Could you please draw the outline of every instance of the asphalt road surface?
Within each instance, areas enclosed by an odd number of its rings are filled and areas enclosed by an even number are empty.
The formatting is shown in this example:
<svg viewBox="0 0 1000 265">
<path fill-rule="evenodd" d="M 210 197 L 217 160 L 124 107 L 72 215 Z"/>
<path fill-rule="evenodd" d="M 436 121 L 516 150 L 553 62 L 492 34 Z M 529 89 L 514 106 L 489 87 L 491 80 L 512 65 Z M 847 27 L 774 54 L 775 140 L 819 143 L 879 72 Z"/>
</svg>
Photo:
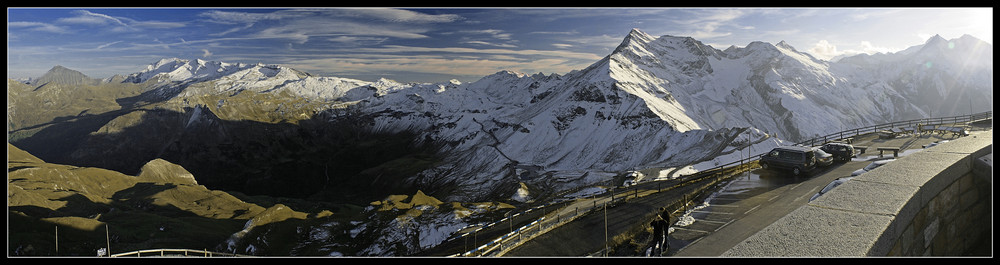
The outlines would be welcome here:
<svg viewBox="0 0 1000 265">
<path fill-rule="evenodd" d="M 690 213 L 696 221 L 685 227 L 674 226 L 674 230 L 669 237 L 672 248 L 681 250 L 670 254 L 676 256 L 705 256 L 716 257 L 768 225 L 807 203 L 812 196 L 829 183 L 839 177 L 850 176 L 851 172 L 868 164 L 866 161 L 851 161 L 844 163 L 836 163 L 826 168 L 820 168 L 810 176 L 798 177 L 762 169 L 755 170 L 742 177 L 734 178 L 728 187 L 709 200 L 710 206 Z"/>
<path fill-rule="evenodd" d="M 689 213 L 688 218 L 694 218 L 693 222 L 684 226 L 674 226 L 669 238 L 670 250 L 666 256 L 716 257 L 750 236 L 796 209 L 806 204 L 813 195 L 836 178 L 849 176 L 852 172 L 865 166 L 875 159 L 890 158 L 894 155 L 890 151 L 880 158 L 876 147 L 897 147 L 901 149 L 900 157 L 919 150 L 926 144 L 956 138 L 948 135 L 919 135 L 905 136 L 893 139 L 881 139 L 871 135 L 855 139 L 854 145 L 868 146 L 868 150 L 851 161 L 835 163 L 829 167 L 818 168 L 806 176 L 794 177 L 788 172 L 758 169 L 730 178 L 725 186 L 707 199 L 708 206 Z M 628 201 L 605 209 L 601 207 L 587 215 L 553 229 L 508 251 L 504 256 L 585 256 L 605 248 L 608 238 L 649 225 L 645 220 L 660 207 L 674 203 L 707 185 L 700 184 L 672 189 L 667 191 L 644 194 Z M 496 227 L 481 234 L 477 241 L 481 243 L 507 232 L 507 227 Z M 450 242 L 456 246 L 446 247 L 453 253 L 467 245 Z M 607 198 L 598 197 L 587 200 L 596 200 L 598 205 L 606 202 Z"/>
<path fill-rule="evenodd" d="M 853 144 L 869 146 L 868 150 L 851 161 L 843 163 L 835 163 L 829 167 L 820 169 L 807 176 L 795 178 L 784 172 L 759 169 L 753 171 L 743 177 L 734 178 L 729 186 L 717 193 L 715 197 L 710 199 L 709 206 L 690 214 L 696 220 L 688 226 L 681 227 L 675 226 L 670 238 L 671 247 L 677 251 L 669 254 L 673 256 L 700 257 L 716 257 L 775 221 L 807 203 L 812 196 L 836 178 L 850 176 L 852 172 L 869 164 L 872 160 L 893 158 L 893 154 L 889 152 L 880 157 L 876 147 L 901 147 L 900 157 L 921 150 L 924 145 L 943 140 L 955 139 L 955 137 L 935 135 L 901 136 L 894 139 L 880 139 L 873 137 L 868 137 L 858 140 Z"/>
</svg>

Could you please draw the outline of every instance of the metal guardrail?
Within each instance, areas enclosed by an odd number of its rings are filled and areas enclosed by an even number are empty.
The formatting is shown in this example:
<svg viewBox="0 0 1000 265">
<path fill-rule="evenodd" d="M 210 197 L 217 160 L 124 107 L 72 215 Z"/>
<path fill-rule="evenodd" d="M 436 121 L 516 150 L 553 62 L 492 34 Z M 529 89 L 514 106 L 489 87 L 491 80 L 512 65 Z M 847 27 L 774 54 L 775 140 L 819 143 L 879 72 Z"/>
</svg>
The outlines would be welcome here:
<svg viewBox="0 0 1000 265">
<path fill-rule="evenodd" d="M 584 204 L 585 207 L 561 208 L 555 210 L 555 217 L 550 213 L 535 220 L 528 224 L 518 228 L 502 236 L 473 249 L 462 253 L 452 255 L 449 257 L 500 256 L 522 243 L 557 227 L 581 217 L 603 209 L 617 206 L 632 198 L 639 196 L 639 185 L 635 185 L 634 188 L 618 192 L 613 190 L 605 193 L 584 197 L 588 199 L 593 199 L 593 204 Z M 721 176 L 752 168 L 751 164 L 701 172 L 697 174 L 687 176 L 678 184 L 668 187 L 656 187 L 655 192 L 661 192 L 699 182 L 709 177 Z M 522 213 L 513 214 L 485 227 L 497 225 L 510 220 L 507 218 L 514 218 L 522 214 L 558 203 L 537 206 Z M 467 236 L 475 232 L 468 232 L 452 239 L 456 239 Z M 654 191 L 649 187 L 645 187 L 645 191 Z M 562 203 L 570 203 L 575 201 L 567 201 Z"/>
<path fill-rule="evenodd" d="M 562 224 L 587 214 L 595 208 L 586 208 L 582 213 L 578 207 L 571 212 L 566 214 L 559 212 L 555 212 L 554 218 L 549 214 L 538 218 L 528 224 L 515 229 L 511 228 L 512 231 L 500 237 L 473 249 L 462 253 L 451 255 L 452 257 L 459 256 L 465 257 L 478 256 L 499 256 L 514 248 L 522 242 L 544 233 Z M 557 203 L 540 205 L 520 213 L 513 214 L 489 225 L 498 225 L 511 220 L 510 219 L 529 212 L 553 205 Z M 458 238 L 468 236 L 476 231 L 468 232 L 457 237 Z M 595 195 L 589 197 L 597 197 L 602 195 Z M 556 211 L 562 210 L 558 208 Z"/>
<path fill-rule="evenodd" d="M 109 255 L 112 257 L 163 257 L 172 256 L 195 257 L 250 257 L 250 256 L 228 253 L 213 252 L 205 250 L 181 249 L 153 249 L 149 250 L 139 250 Z"/>
<path fill-rule="evenodd" d="M 993 110 L 974 114 L 948 117 L 930 118 L 926 118 L 892 122 L 846 130 L 817 137 L 796 143 L 795 145 L 812 146 L 819 144 L 824 144 L 832 141 L 874 133 L 895 128 L 906 127 L 918 128 L 923 125 L 939 125 L 963 123 L 989 119 L 993 119 Z M 758 160 L 764 153 L 750 156 L 727 164 L 721 165 L 710 170 L 716 170 Z"/>
<path fill-rule="evenodd" d="M 797 143 L 803 145 L 813 145 L 816 143 L 825 143 L 831 140 L 842 139 L 870 133 L 876 133 L 884 130 L 888 130 L 893 128 L 908 127 L 918 128 L 923 125 L 936 125 L 953 124 L 971 122 L 988 119 L 992 119 L 993 115 L 992 110 L 974 114 L 949 117 L 931 118 L 916 119 L 882 124 L 847 130 L 818 137 Z"/>
</svg>

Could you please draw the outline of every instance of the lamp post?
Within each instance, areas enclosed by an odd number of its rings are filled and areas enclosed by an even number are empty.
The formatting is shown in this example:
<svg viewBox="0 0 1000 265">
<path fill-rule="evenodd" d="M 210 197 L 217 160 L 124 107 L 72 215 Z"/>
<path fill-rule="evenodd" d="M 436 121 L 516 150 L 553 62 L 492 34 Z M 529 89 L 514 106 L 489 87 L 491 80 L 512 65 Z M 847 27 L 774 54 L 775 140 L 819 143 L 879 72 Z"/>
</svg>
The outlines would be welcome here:
<svg viewBox="0 0 1000 265">
<path fill-rule="evenodd" d="M 748 137 L 747 150 L 747 155 L 746 159 L 747 165 L 747 174 L 748 180 L 750 177 L 750 172 L 749 168 L 750 166 L 749 162 L 751 158 L 751 149 L 752 143 L 751 139 L 752 137 L 752 133 L 751 129 L 753 128 L 752 125 L 752 116 L 748 116 L 747 118 L 750 126 L 748 127 L 747 132 Z"/>
<path fill-rule="evenodd" d="M 509 232 L 513 233 L 512 232 L 512 223 L 513 215 L 510 213 L 514 210 L 510 210 L 512 211 L 508 211 L 505 215 L 508 217 L 509 223 Z"/>
</svg>

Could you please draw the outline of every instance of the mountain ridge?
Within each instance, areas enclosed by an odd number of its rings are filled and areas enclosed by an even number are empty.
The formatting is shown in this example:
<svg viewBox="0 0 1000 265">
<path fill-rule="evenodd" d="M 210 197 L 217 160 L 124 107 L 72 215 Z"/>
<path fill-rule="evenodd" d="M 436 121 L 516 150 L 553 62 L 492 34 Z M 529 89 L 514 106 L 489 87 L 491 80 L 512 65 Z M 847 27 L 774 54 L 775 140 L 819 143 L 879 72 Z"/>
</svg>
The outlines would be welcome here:
<svg viewBox="0 0 1000 265">
<path fill-rule="evenodd" d="M 401 84 L 384 78 L 374 82 L 333 77 L 318 77 L 293 69 L 277 65 L 230 63 L 172 58 L 160 60 L 125 78 L 126 83 L 158 81 L 147 85 L 146 102 L 168 102 L 174 110 L 203 109 L 225 119 L 240 119 L 241 112 L 226 111 L 229 98 L 249 91 L 274 98 L 287 93 L 310 102 L 320 102 L 292 112 L 307 116 L 336 104 L 371 116 L 374 130 L 401 131 L 424 131 L 419 138 L 434 142 L 447 142 L 446 149 L 466 159 L 475 158 L 468 153 L 498 152 L 510 162 L 550 168 L 596 167 L 614 171 L 636 166 L 652 166 L 640 161 L 665 161 L 676 153 L 668 152 L 626 163 L 628 167 L 607 167 L 622 161 L 610 156 L 583 158 L 572 154 L 581 150 L 561 147 L 583 145 L 585 149 L 612 149 L 613 144 L 600 146 L 575 141 L 589 138 L 593 142 L 615 142 L 642 135 L 668 135 L 693 131 L 720 132 L 728 128 L 754 127 L 778 139 L 797 141 L 840 128 L 855 127 L 934 113 L 947 114 L 943 111 L 922 111 L 917 103 L 910 102 L 905 95 L 931 89 L 916 87 L 901 91 L 893 79 L 872 77 L 866 72 L 888 72 L 883 63 L 874 66 L 822 61 L 798 51 L 783 41 L 775 45 L 755 40 L 743 48 L 735 47 L 719 50 L 688 37 L 652 36 L 636 28 L 630 31 L 613 53 L 585 68 L 562 75 L 531 75 L 504 70 L 467 84 L 459 82 Z M 618 130 L 642 129 L 646 132 L 635 134 L 602 135 Z M 941 46 L 939 37 L 927 40 L 925 46 Z M 278 114 L 274 119 L 289 120 L 288 114 Z M 916 51 L 907 54 L 916 55 L 928 53 Z M 863 82 L 874 84 L 858 87 Z M 680 164 L 697 162 L 691 159 Z"/>
<path fill-rule="evenodd" d="M 975 39 L 956 39 L 953 46 L 935 39 L 895 54 L 860 55 L 835 62 L 822 61 L 783 42 L 777 44 L 755 41 L 742 48 L 733 46 L 721 51 L 690 37 L 652 36 L 633 28 L 613 52 L 587 67 L 561 75 L 526 74 L 504 69 L 473 82 L 401 83 L 386 79 L 367 81 L 334 77 L 320 77 L 280 65 L 236 64 L 198 60 L 164 59 L 121 79 L 122 84 L 141 88 L 142 94 L 118 98 L 115 111 L 99 113 L 68 111 L 65 116 L 100 129 L 83 132 L 59 148 L 72 148 L 62 160 L 127 168 L 121 172 L 138 172 L 140 166 L 161 157 L 191 171 L 197 184 L 224 185 L 228 189 L 318 198 L 366 194 L 353 200 L 420 191 L 447 201 L 543 201 L 580 187 L 609 187 L 629 170 L 650 169 L 661 172 L 648 178 L 673 178 L 677 169 L 703 170 L 730 162 L 718 155 L 746 151 L 748 142 L 757 154 L 773 147 L 841 130 L 905 119 L 947 116 L 992 106 L 992 87 L 982 83 L 992 79 L 992 48 L 973 50 Z M 44 145 L 63 136 L 44 129 L 18 144 Z M 371 246 L 362 255 L 405 255 L 409 250 Z M 396 226 L 383 239 L 388 242 L 401 233 L 420 233 Z M 347 165 L 371 157 L 389 158 L 361 166 Z M 980 58 L 989 53 L 989 61 L 970 63 L 950 58 Z M 8 116 L 28 115 L 24 111 L 8 112 Z M 422 231 L 448 229 L 425 226 Z M 519 194 L 527 186 L 532 195 Z"/>
</svg>

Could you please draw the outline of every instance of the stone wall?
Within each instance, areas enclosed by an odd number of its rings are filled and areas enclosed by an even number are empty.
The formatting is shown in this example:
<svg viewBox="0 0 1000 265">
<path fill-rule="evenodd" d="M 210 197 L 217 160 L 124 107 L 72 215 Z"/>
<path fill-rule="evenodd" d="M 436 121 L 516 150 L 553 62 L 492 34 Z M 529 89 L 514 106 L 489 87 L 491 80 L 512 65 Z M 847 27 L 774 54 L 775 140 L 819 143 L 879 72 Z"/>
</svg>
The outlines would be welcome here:
<svg viewBox="0 0 1000 265">
<path fill-rule="evenodd" d="M 966 174 L 944 189 L 917 213 L 899 236 L 895 245 L 886 256 L 963 256 L 980 247 L 978 244 L 991 244 L 990 236 L 992 232 L 991 205 L 991 184 L 984 179 L 973 174 Z"/>
<path fill-rule="evenodd" d="M 986 244 L 992 244 L 992 163 L 984 164 L 984 158 L 992 159 L 992 131 L 981 132 L 902 157 L 891 163 L 854 178 L 816 200 L 801 207 L 728 250 L 721 256 L 800 256 L 823 257 L 901 256 L 965 256 Z M 992 245 L 985 247 L 987 256 Z"/>
</svg>

